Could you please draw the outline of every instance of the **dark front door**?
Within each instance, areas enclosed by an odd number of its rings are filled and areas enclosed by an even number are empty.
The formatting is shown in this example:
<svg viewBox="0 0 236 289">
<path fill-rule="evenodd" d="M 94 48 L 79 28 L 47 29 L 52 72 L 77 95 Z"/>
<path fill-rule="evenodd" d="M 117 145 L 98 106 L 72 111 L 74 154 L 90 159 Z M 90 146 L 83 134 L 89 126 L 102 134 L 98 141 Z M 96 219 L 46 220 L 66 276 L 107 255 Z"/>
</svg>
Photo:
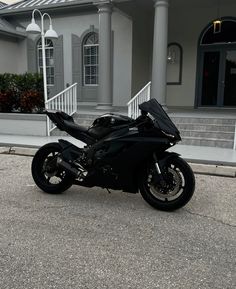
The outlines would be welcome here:
<svg viewBox="0 0 236 289">
<path fill-rule="evenodd" d="M 236 47 L 221 46 L 206 48 L 202 49 L 200 59 L 200 68 L 199 91 L 198 106 L 214 106 L 218 107 L 229 106 L 236 106 Z"/>
<path fill-rule="evenodd" d="M 225 70 L 224 68 L 225 73 L 223 94 L 223 105 L 226 106 L 236 106 L 236 50 L 227 50 L 225 53 L 225 60 L 224 65 L 225 63 Z"/>
</svg>

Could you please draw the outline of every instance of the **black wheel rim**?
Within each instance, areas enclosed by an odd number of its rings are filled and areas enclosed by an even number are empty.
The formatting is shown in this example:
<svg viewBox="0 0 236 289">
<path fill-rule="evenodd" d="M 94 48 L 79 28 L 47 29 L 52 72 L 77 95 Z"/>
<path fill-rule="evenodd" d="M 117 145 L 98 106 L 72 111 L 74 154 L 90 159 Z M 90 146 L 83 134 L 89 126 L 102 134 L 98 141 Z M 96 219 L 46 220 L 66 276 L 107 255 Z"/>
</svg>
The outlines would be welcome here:
<svg viewBox="0 0 236 289">
<path fill-rule="evenodd" d="M 150 169 L 148 175 L 147 183 L 148 189 L 151 195 L 156 199 L 163 202 L 169 202 L 174 201 L 180 197 L 183 193 L 185 189 L 186 185 L 186 183 L 184 175 L 180 167 L 176 164 L 169 164 L 167 168 L 164 171 L 164 175 L 165 183 L 163 184 L 155 184 L 152 182 L 153 178 L 154 170 L 156 169 Z"/>
<path fill-rule="evenodd" d="M 57 158 L 59 154 L 59 152 L 55 151 L 51 152 L 49 152 L 45 157 L 42 163 L 41 168 L 41 174 L 43 177 L 45 184 L 48 184 L 46 185 L 51 186 L 60 185 L 64 179 L 66 175 L 66 172 L 58 167 L 57 164 Z"/>
</svg>

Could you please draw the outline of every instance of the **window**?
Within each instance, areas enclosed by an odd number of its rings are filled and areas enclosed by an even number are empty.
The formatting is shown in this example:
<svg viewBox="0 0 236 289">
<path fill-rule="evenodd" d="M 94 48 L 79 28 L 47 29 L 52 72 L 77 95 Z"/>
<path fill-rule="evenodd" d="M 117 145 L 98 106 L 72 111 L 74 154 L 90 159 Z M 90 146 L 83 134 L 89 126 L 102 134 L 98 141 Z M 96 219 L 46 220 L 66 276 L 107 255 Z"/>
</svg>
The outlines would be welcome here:
<svg viewBox="0 0 236 289">
<path fill-rule="evenodd" d="M 45 42 L 45 50 L 46 66 L 47 84 L 49 86 L 53 86 L 54 84 L 54 51 L 53 44 L 52 40 L 46 39 Z M 43 74 L 43 68 L 42 49 L 42 44 L 41 39 L 38 43 L 37 47 L 38 55 L 38 72 L 42 74 Z"/>
<path fill-rule="evenodd" d="M 96 33 L 89 33 L 85 39 L 83 45 L 83 67 L 84 85 L 89 86 L 98 85 L 98 55 L 99 49 L 98 38 L 98 34 Z"/>
<path fill-rule="evenodd" d="M 181 85 L 182 81 L 182 67 L 183 51 L 181 46 L 177 43 L 171 43 L 168 45 L 167 64 L 167 84 L 170 85 Z"/>
</svg>

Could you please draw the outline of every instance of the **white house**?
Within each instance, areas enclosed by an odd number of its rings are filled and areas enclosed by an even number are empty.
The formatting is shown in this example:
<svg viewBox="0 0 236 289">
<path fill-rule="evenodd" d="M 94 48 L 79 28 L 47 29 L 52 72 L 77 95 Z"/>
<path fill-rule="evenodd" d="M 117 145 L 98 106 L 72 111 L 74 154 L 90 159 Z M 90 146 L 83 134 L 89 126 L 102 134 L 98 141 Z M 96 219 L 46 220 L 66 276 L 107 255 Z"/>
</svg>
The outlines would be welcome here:
<svg viewBox="0 0 236 289">
<path fill-rule="evenodd" d="M 25 34 L 25 28 L 31 20 L 31 13 L 34 8 L 49 12 L 53 20 L 53 25 L 59 36 L 58 41 L 48 41 L 47 54 L 48 59 L 47 63 L 48 83 L 52 96 L 70 84 L 78 82 L 78 102 L 99 106 L 125 107 L 128 100 L 138 92 L 148 81 L 152 79 L 152 95 L 168 107 L 186 107 L 190 108 L 206 106 L 215 107 L 236 107 L 236 24 L 235 20 L 236 12 L 236 4 L 234 0 L 226 0 L 222 1 L 210 0 L 102 0 L 91 1 L 87 0 L 26 0 L 4 7 L 0 11 L 1 20 L 0 25 L 0 72 L 13 72 L 18 73 L 40 71 L 41 67 L 40 38 Z M 220 31 L 213 31 L 213 21 L 219 18 L 222 20 Z"/>
<path fill-rule="evenodd" d="M 24 0 L 15 4 L 0 8 L 0 73 L 9 72 L 15 73 L 34 72 L 42 72 L 42 52 L 40 36 L 27 35 L 25 29 L 30 22 L 33 9 L 37 8 L 44 12 L 48 12 L 52 18 L 53 26 L 59 36 L 58 40 L 47 40 L 46 55 L 47 61 L 47 82 L 51 97 L 74 83 L 78 83 L 77 98 L 78 107 L 89 107 L 95 109 L 99 109 L 127 111 L 127 102 L 151 80 L 151 96 L 170 109 L 195 109 L 199 111 L 205 110 L 205 116 L 212 111 L 225 111 L 235 118 L 236 112 L 236 4 L 235 0 L 104 0 Z M 227 142 L 227 147 L 232 147 L 234 128 L 231 127 L 230 143 Z M 196 136 L 200 142 L 202 136 Z M 234 126 L 233 119 L 230 126 Z M 214 134 L 214 139 L 219 139 Z"/>
</svg>

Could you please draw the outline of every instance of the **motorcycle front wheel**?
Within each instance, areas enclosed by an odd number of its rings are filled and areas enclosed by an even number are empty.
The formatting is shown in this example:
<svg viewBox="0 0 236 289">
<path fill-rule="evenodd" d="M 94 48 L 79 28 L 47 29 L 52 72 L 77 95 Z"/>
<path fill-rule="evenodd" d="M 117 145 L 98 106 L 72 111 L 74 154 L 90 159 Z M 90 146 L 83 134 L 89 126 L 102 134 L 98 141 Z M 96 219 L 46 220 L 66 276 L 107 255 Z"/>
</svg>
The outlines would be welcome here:
<svg viewBox="0 0 236 289">
<path fill-rule="evenodd" d="M 173 211 L 182 207 L 186 205 L 190 200 L 193 195 L 195 188 L 195 178 L 192 170 L 190 166 L 182 159 L 178 157 L 168 159 L 162 170 L 163 180 L 157 182 L 156 173 L 156 169 L 154 163 L 149 164 L 141 180 L 140 185 L 140 192 L 145 201 L 150 205 L 155 208 L 159 210 L 166 211 Z"/>
<path fill-rule="evenodd" d="M 54 194 L 58 194 L 68 189 L 72 186 L 73 182 L 72 178 L 68 175 L 69 174 L 57 165 L 57 158 L 61 151 L 61 146 L 57 143 L 49 143 L 40 148 L 36 153 L 33 159 L 31 168 L 32 176 L 37 186 L 42 190 L 47 193 Z"/>
</svg>

